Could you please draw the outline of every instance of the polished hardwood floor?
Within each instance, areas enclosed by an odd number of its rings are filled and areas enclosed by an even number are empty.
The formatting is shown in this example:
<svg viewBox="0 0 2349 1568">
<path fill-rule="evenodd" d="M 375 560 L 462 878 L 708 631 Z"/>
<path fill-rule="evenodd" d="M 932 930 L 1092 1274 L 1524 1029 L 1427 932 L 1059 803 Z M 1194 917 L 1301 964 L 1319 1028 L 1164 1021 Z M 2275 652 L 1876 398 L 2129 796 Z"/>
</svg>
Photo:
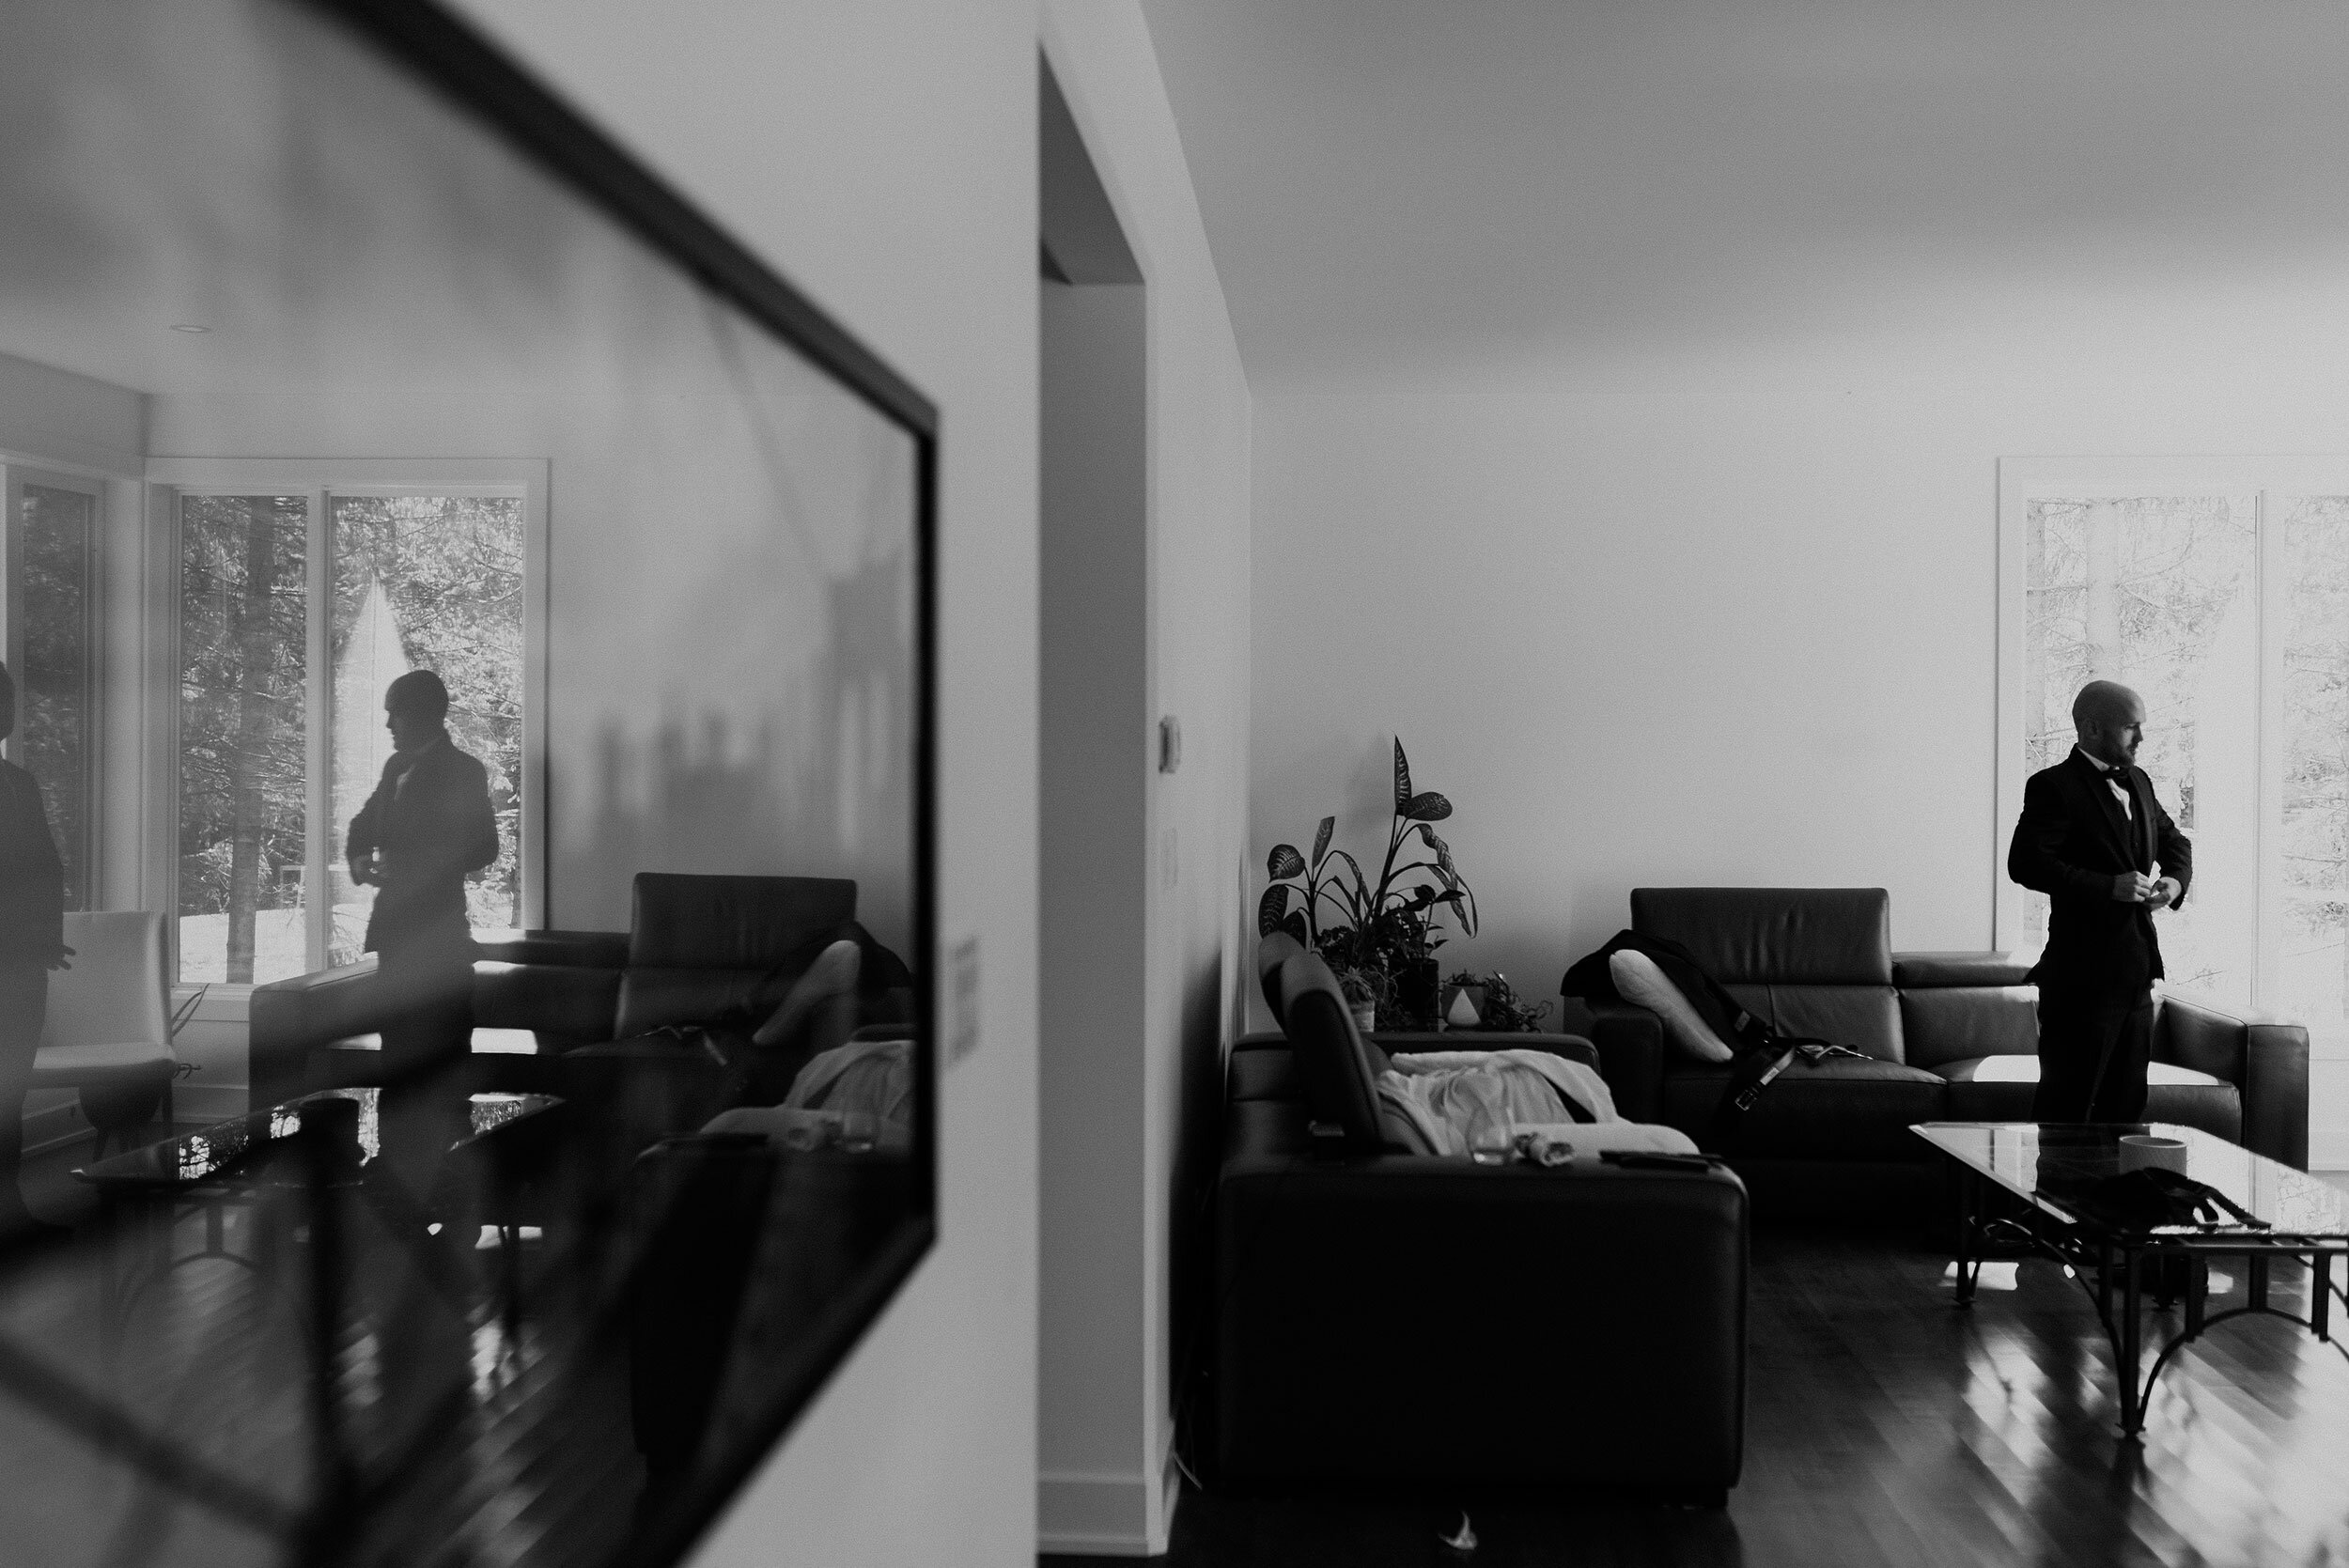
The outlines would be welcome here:
<svg viewBox="0 0 2349 1568">
<path fill-rule="evenodd" d="M 2220 1326 L 2172 1361 L 2155 1395 L 2141 1442 L 2118 1436 L 2108 1344 L 2087 1300 L 2048 1264 L 2022 1264 L 2011 1290 L 1986 1289 L 1969 1311 L 1952 1306 L 1944 1253 L 1929 1237 L 1765 1228 L 1753 1239 L 1749 1428 L 1745 1474 L 1723 1511 L 1699 1512 L 1563 1493 L 1532 1498 L 1370 1495 L 1228 1497 L 1188 1492 L 1174 1515 L 1170 1568 L 1371 1568 L 1661 1565 L 1728 1568 L 2025 1565 L 2069 1568 L 2349 1564 L 2349 1363 L 2337 1349 L 2281 1321 L 2250 1317 Z M 1440 1544 L 1466 1507 L 1480 1545 L 1470 1554 Z M 2280 1268 L 2277 1304 L 2296 1308 L 2305 1275 Z M 1051 1568 L 1120 1560 L 1050 1556 Z"/>
</svg>

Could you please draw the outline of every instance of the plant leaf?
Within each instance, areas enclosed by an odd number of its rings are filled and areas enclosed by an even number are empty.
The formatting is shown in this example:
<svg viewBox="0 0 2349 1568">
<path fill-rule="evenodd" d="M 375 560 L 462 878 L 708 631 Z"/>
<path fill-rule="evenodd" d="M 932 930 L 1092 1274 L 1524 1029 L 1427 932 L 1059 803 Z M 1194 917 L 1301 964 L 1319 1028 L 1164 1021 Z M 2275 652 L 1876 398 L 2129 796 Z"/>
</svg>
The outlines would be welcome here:
<svg viewBox="0 0 2349 1568">
<path fill-rule="evenodd" d="M 1307 924 L 1302 912 L 1296 912 L 1287 916 L 1280 924 L 1280 930 L 1290 936 L 1302 946 L 1310 947 Z"/>
<path fill-rule="evenodd" d="M 1398 736 L 1394 742 L 1394 801 L 1397 812 L 1408 815 L 1406 808 L 1412 797 L 1411 781 L 1407 758 Z"/>
<path fill-rule="evenodd" d="M 1305 862 L 1294 846 L 1281 843 L 1271 850 L 1268 859 L 1268 877 L 1277 881 L 1303 875 L 1307 869 Z"/>
<path fill-rule="evenodd" d="M 1322 818 L 1316 830 L 1311 860 L 1313 866 L 1318 867 L 1327 854 L 1333 832 L 1335 818 L 1333 815 Z"/>
<path fill-rule="evenodd" d="M 1449 849 L 1447 844 L 1438 835 L 1428 822 L 1421 821 L 1416 824 L 1416 830 L 1427 846 L 1441 854 Z"/>
<path fill-rule="evenodd" d="M 1332 858 L 1343 861 L 1352 873 L 1355 885 L 1353 892 L 1359 896 L 1366 894 L 1368 884 L 1360 865 L 1348 852 L 1342 850 L 1332 851 Z"/>
<path fill-rule="evenodd" d="M 1276 884 L 1267 889 L 1260 901 L 1258 914 L 1258 927 L 1260 937 L 1271 935 L 1282 928 L 1286 909 L 1289 888 L 1283 884 Z"/>
<path fill-rule="evenodd" d="M 1453 807 L 1445 797 L 1436 792 L 1427 792 L 1409 798 L 1397 808 L 1407 819 L 1421 822 L 1441 821 L 1452 815 Z"/>
</svg>

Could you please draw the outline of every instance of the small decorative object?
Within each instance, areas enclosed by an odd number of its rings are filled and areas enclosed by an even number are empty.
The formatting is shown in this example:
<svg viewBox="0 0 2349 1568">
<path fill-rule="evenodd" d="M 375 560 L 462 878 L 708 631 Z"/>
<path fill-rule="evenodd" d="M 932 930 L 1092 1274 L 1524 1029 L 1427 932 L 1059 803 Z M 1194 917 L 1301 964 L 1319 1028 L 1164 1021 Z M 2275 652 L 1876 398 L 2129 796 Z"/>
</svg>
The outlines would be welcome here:
<svg viewBox="0 0 2349 1568">
<path fill-rule="evenodd" d="M 1387 986 L 1387 977 L 1382 971 L 1349 969 L 1338 972 L 1336 978 L 1359 1031 L 1365 1033 L 1373 1032 L 1377 1026 L 1377 1011 Z"/>
<path fill-rule="evenodd" d="M 1456 987 L 1453 990 L 1451 1003 L 1444 1015 L 1444 1023 L 1448 1028 L 1459 1030 L 1475 1030 L 1481 1026 L 1481 1017 L 1471 995 L 1472 987 Z"/>
<path fill-rule="evenodd" d="M 2119 1138 L 2118 1162 L 2120 1170 L 2125 1172 L 2149 1168 L 2169 1170 L 2183 1174 L 2186 1172 L 2188 1149 L 2183 1141 L 2149 1134 L 2124 1134 Z"/>
<path fill-rule="evenodd" d="M 1434 955 L 1444 939 L 1434 931 L 1439 909 L 1448 908 L 1465 935 L 1474 935 L 1478 922 L 1474 895 L 1455 868 L 1448 846 L 1431 826 L 1451 816 L 1453 806 L 1439 792 L 1414 792 L 1406 754 L 1398 737 L 1393 746 L 1393 817 L 1380 876 L 1374 884 L 1349 853 L 1330 846 L 1336 817 L 1325 816 L 1318 825 L 1310 860 L 1290 844 L 1277 845 L 1268 858 L 1268 885 L 1259 905 L 1259 934 L 1284 931 L 1324 957 L 1334 970 L 1377 970 L 1389 984 L 1378 999 L 1383 1028 L 1425 1030 L 1437 1026 L 1440 972 Z M 1337 923 L 1324 927 L 1320 918 L 1327 911 Z"/>
</svg>

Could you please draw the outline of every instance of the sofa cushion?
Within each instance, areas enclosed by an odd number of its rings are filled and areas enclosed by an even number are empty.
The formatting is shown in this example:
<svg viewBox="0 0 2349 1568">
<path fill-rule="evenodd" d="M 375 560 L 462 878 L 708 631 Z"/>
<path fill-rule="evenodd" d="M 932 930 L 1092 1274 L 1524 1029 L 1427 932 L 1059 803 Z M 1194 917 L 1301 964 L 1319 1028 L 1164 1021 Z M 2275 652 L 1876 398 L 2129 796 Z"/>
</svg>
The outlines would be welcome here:
<svg viewBox="0 0 2349 1568">
<path fill-rule="evenodd" d="M 1351 1013 L 1328 965 L 1316 955 L 1299 952 L 1282 966 L 1283 1009 L 1305 1099 L 1315 1122 L 1336 1127 L 1347 1153 L 1378 1153 L 1385 1145 L 1375 1067 L 1354 1025 Z"/>
<path fill-rule="evenodd" d="M 1281 970 L 1289 958 L 1307 950 L 1295 938 L 1284 932 L 1273 932 L 1261 938 L 1257 951 L 1257 972 L 1260 990 L 1276 1023 L 1283 1023 Z"/>
<path fill-rule="evenodd" d="M 1297 1101 L 1303 1096 L 1293 1050 L 1274 1049 L 1234 1050 L 1227 1063 L 1227 1099 L 1232 1102 L 1262 1100 Z"/>
<path fill-rule="evenodd" d="M 2030 965 L 2007 953 L 1991 951 L 1939 951 L 1893 954 L 1893 984 L 1904 988 L 1949 986 L 2006 986 L 2025 985 Z"/>
<path fill-rule="evenodd" d="M 1734 1049 L 1711 1028 L 1667 974 L 1646 955 L 1626 949 L 1615 952 L 1609 957 L 1609 970 L 1618 994 L 1631 1003 L 1648 1008 L 1662 1017 L 1667 1036 L 1684 1058 L 1703 1063 L 1726 1063 L 1734 1059 Z"/>
<path fill-rule="evenodd" d="M 1709 976 L 1722 983 L 1892 985 L 1889 934 L 1889 894 L 1882 889 L 1652 888 L 1633 890 L 1629 899 L 1634 929 L 1682 943 Z"/>
<path fill-rule="evenodd" d="M 1906 1060 L 1912 1065 L 1938 1069 L 1940 1064 L 2000 1054 L 2036 1055 L 2035 987 L 2015 985 L 1963 986 L 1905 990 L 1900 995 Z"/>
<path fill-rule="evenodd" d="M 1814 1064 L 1798 1061 L 1773 1081 L 1740 1121 L 1735 1155 L 1834 1159 L 1913 1161 L 1924 1157 L 1927 1146 L 1906 1130 L 1914 1123 L 1945 1118 L 1948 1086 L 1933 1073 L 1884 1061 L 1829 1057 Z M 1665 1076 L 1660 1120 L 1705 1142 L 1718 1102 L 1730 1076 L 1727 1068 L 1703 1068 Z"/>
<path fill-rule="evenodd" d="M 1957 1121 L 2030 1121 L 2040 1073 L 2037 1055 L 2001 1054 L 1943 1064 L 1938 1070 L 1950 1083 L 1947 1116 Z M 2232 1082 L 2195 1070 L 2157 1062 L 2149 1064 L 2146 1120 L 2189 1126 L 2232 1141 L 2241 1141 L 2240 1092 Z"/>
<path fill-rule="evenodd" d="M 1893 1063 L 1906 1062 L 1901 1015 L 1896 993 L 1888 986 L 1772 985 L 1766 1017 L 1780 1034 L 1791 1037 L 1812 1037 L 1858 1049 L 1878 1060 Z"/>
</svg>

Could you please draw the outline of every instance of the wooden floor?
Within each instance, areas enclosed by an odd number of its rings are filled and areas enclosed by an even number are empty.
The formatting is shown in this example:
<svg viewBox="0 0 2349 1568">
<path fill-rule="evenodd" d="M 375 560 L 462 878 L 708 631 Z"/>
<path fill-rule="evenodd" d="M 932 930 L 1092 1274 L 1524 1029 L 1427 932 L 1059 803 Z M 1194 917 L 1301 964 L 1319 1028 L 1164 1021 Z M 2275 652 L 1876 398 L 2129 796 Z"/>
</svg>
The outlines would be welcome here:
<svg viewBox="0 0 2349 1568">
<path fill-rule="evenodd" d="M 2118 1437 L 2108 1345 L 2088 1301 L 2048 1264 L 2023 1264 L 2013 1290 L 1984 1290 L 1970 1311 L 1952 1307 L 1942 1251 L 1912 1236 L 1765 1231 L 1754 1236 L 1749 1424 L 1744 1476 L 1724 1511 L 1704 1513 L 1563 1495 L 1531 1499 L 1337 1496 L 1242 1498 L 1187 1493 L 1176 1511 L 1169 1564 L 1268 1568 L 1666 1564 L 1730 1568 L 1824 1568 L 1897 1564 L 2134 1568 L 2139 1565 L 2349 1564 L 2349 1364 L 2335 1348 L 2281 1321 L 2249 1318 L 2220 1326 L 2173 1361 L 2154 1396 L 2142 1442 Z M 1467 1555 L 1439 1544 L 1466 1502 L 1480 1546 Z M 2304 1277 L 2295 1268 L 2278 1284 L 2279 1304 L 2296 1308 Z M 1052 1568 L 1122 1560 L 1050 1556 Z"/>
</svg>

